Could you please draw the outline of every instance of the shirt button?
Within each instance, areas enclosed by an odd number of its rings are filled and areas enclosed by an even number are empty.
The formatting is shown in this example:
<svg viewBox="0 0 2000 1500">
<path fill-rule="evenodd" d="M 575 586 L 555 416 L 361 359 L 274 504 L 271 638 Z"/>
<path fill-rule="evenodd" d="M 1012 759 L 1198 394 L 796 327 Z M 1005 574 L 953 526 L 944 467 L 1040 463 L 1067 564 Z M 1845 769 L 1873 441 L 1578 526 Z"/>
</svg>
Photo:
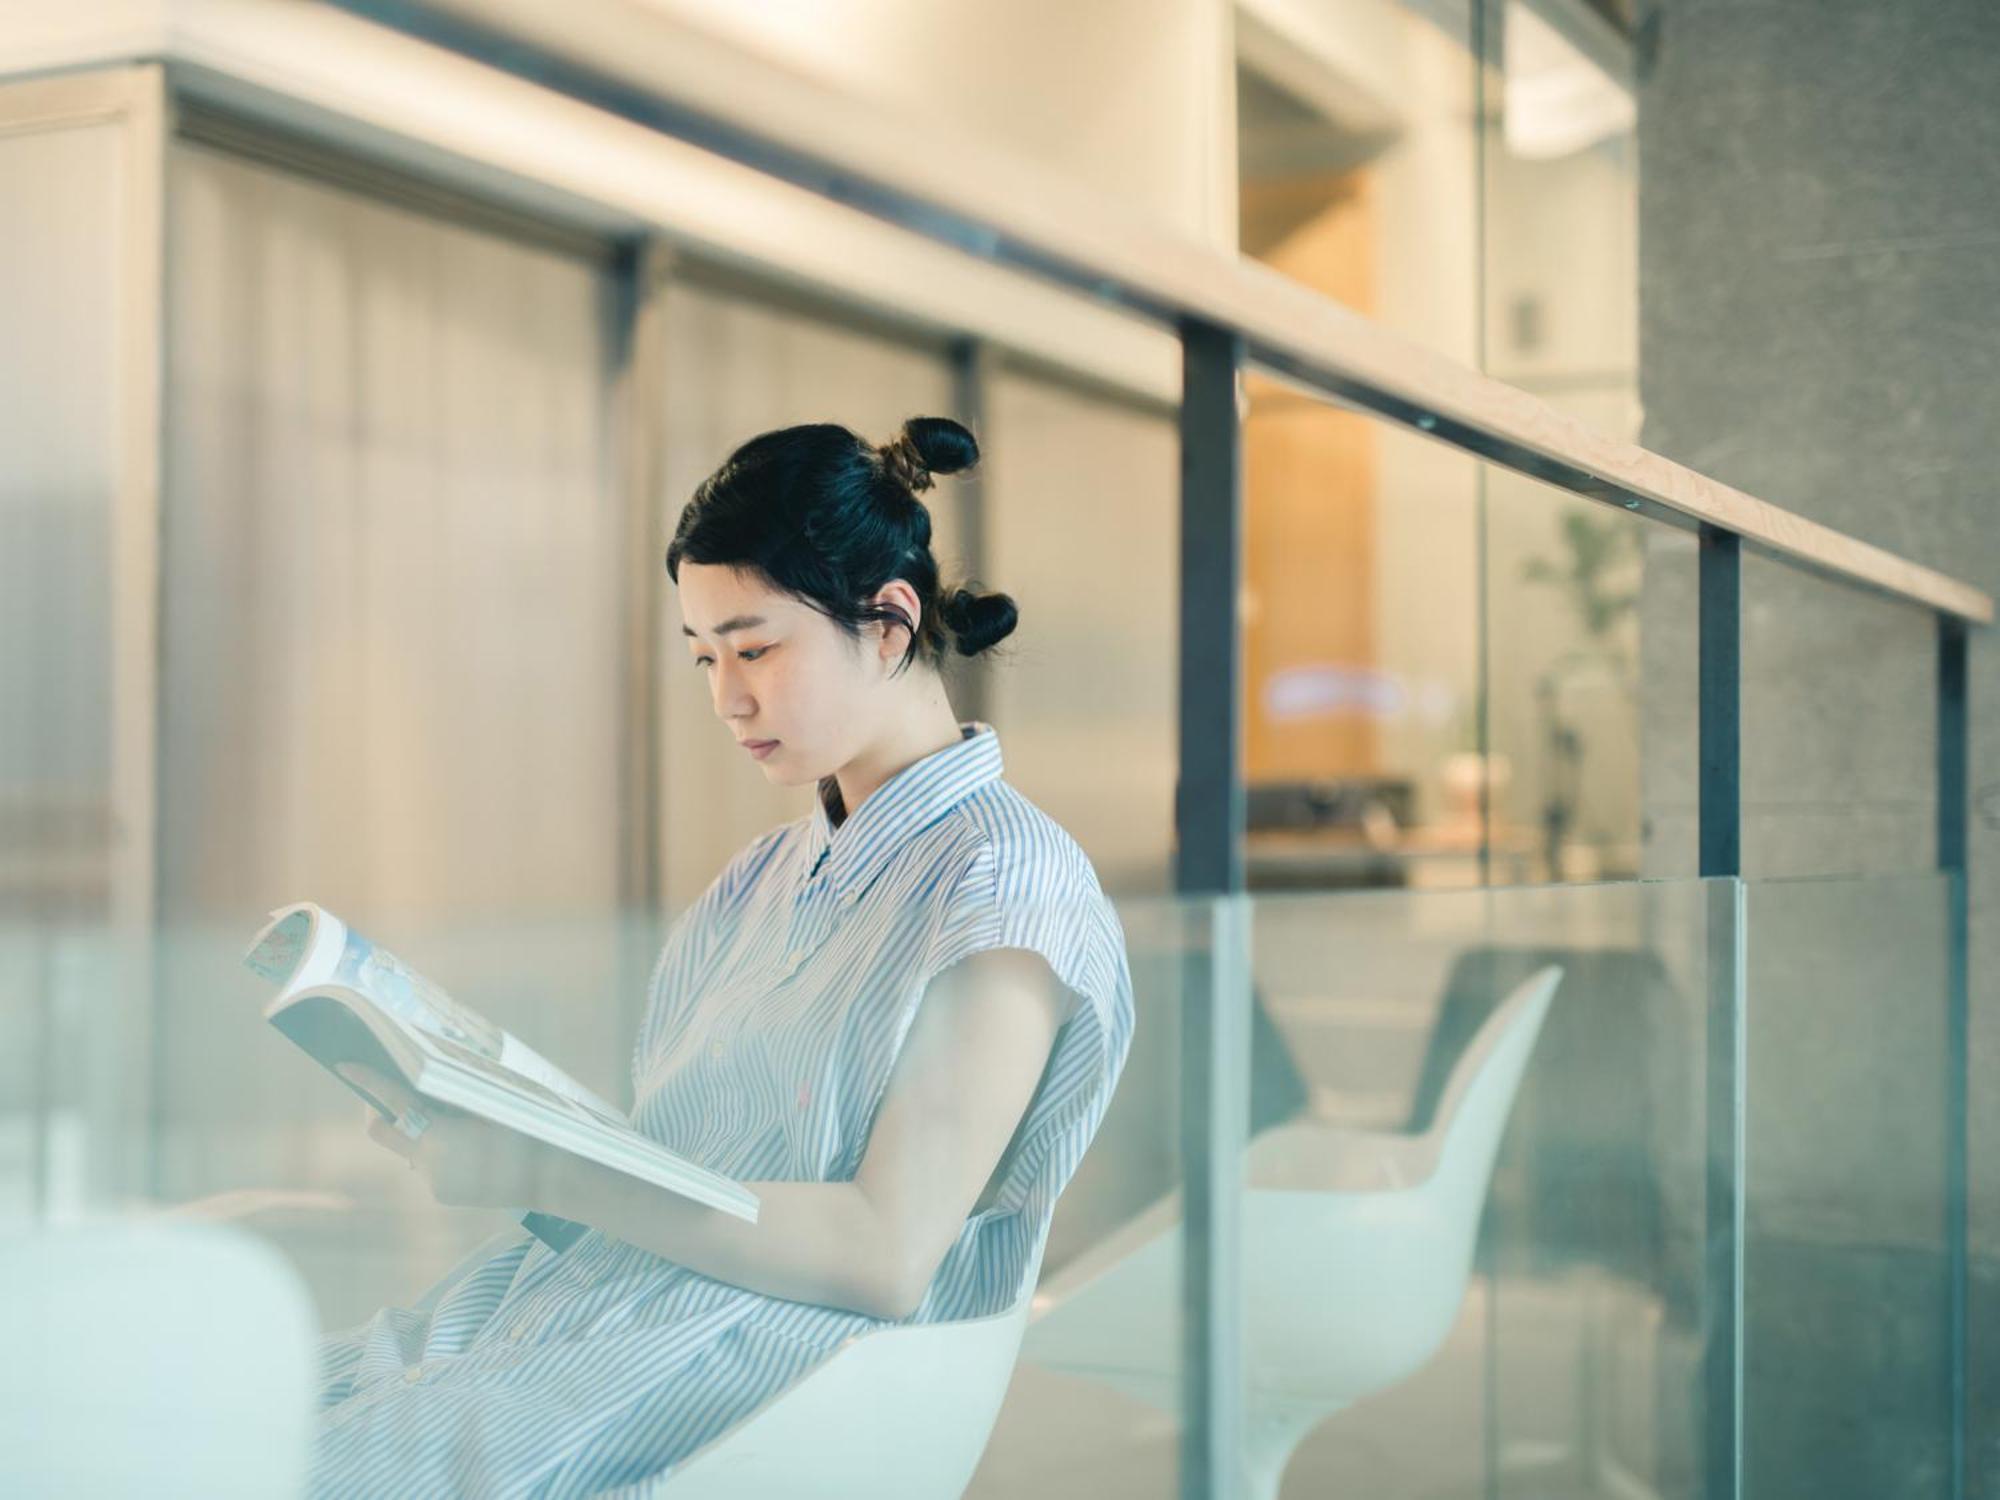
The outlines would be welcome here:
<svg viewBox="0 0 2000 1500">
<path fill-rule="evenodd" d="M 724 1054 L 724 1045 L 722 1041 L 718 1039 L 712 1041 L 710 1047 L 710 1053 L 713 1058 L 721 1058 Z"/>
<path fill-rule="evenodd" d="M 422 1372 L 421 1365 L 407 1367 L 402 1376 L 406 1383 L 414 1383 L 420 1379 Z"/>
</svg>

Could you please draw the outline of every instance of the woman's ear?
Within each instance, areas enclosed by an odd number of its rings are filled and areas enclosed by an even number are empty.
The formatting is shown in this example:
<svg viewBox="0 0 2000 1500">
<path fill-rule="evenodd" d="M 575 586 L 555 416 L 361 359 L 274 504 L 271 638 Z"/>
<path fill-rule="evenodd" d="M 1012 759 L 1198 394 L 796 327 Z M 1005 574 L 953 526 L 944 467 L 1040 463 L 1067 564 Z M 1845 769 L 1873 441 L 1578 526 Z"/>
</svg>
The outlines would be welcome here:
<svg viewBox="0 0 2000 1500">
<path fill-rule="evenodd" d="M 916 592 L 906 581 L 899 578 L 890 581 L 877 591 L 871 602 L 878 606 L 888 606 L 899 611 L 911 627 L 907 633 L 901 629 L 899 621 L 882 621 L 878 652 L 884 664 L 892 667 L 901 661 L 921 623 L 922 611 Z"/>
</svg>

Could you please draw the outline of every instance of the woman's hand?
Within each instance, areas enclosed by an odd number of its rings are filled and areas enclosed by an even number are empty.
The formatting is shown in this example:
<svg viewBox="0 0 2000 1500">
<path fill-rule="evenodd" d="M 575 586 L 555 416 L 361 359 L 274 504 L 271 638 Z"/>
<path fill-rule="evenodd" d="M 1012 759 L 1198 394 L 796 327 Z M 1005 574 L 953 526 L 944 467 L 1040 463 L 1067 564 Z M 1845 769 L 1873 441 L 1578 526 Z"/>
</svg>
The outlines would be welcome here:
<svg viewBox="0 0 2000 1500">
<path fill-rule="evenodd" d="M 340 1064 L 335 1071 L 394 1113 L 393 1120 L 371 1109 L 366 1125 L 369 1137 L 403 1158 L 425 1178 L 436 1201 L 447 1206 L 528 1209 L 545 1207 L 568 1158 L 563 1152 L 470 1113 L 418 1098 L 400 1082 L 358 1064 Z M 413 1118 L 429 1121 L 413 1139 L 397 1122 Z"/>
</svg>

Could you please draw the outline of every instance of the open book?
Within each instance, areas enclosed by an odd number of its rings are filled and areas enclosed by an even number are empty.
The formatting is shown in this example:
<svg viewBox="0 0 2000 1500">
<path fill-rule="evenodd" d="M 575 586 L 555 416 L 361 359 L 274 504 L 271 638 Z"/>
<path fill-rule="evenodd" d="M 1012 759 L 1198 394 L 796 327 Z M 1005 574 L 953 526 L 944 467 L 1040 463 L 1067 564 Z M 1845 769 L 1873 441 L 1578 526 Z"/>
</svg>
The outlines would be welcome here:
<svg viewBox="0 0 2000 1500">
<path fill-rule="evenodd" d="M 331 1072 L 338 1064 L 357 1063 L 403 1082 L 425 1098 L 472 1113 L 579 1156 L 754 1223 L 759 1199 L 743 1185 L 680 1156 L 633 1129 L 627 1117 L 511 1034 L 451 999 L 442 989 L 314 903 L 301 902 L 274 910 L 244 956 L 244 965 L 280 987 L 262 1014 Z M 523 1220 L 534 1233 L 561 1249 L 584 1230 L 569 1221 L 531 1212 Z M 386 1115 L 393 1112 L 337 1072 L 334 1076 Z"/>
</svg>

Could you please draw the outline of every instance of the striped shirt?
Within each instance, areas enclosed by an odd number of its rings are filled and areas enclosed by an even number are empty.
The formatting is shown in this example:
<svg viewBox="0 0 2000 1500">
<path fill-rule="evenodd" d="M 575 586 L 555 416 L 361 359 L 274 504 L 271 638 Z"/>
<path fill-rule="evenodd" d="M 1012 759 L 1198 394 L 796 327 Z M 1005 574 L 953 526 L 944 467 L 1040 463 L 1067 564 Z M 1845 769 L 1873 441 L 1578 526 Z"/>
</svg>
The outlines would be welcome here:
<svg viewBox="0 0 2000 1500">
<path fill-rule="evenodd" d="M 991 725 L 966 721 L 959 741 L 900 769 L 843 818 L 836 782 L 824 778 L 812 813 L 753 838 L 670 928 L 654 970 L 633 1061 L 635 1127 L 690 1158 L 739 1180 L 849 1181 L 856 1176 L 899 1049 L 932 976 L 984 948 L 1027 948 L 1043 954 L 1066 989 L 1069 1007 L 1022 1122 L 909 1323 L 993 1314 L 1028 1289 L 1057 1199 L 1095 1133 L 1129 1051 L 1135 1011 L 1124 933 L 1087 857 L 1060 826 L 1003 780 L 999 740 Z M 756 1293 L 591 1230 L 560 1253 L 518 1231 L 499 1237 L 420 1298 L 325 1339 L 311 1491 L 317 1497 L 452 1493 L 503 1496 L 648 1495 L 684 1459 L 882 1318 Z"/>
</svg>

